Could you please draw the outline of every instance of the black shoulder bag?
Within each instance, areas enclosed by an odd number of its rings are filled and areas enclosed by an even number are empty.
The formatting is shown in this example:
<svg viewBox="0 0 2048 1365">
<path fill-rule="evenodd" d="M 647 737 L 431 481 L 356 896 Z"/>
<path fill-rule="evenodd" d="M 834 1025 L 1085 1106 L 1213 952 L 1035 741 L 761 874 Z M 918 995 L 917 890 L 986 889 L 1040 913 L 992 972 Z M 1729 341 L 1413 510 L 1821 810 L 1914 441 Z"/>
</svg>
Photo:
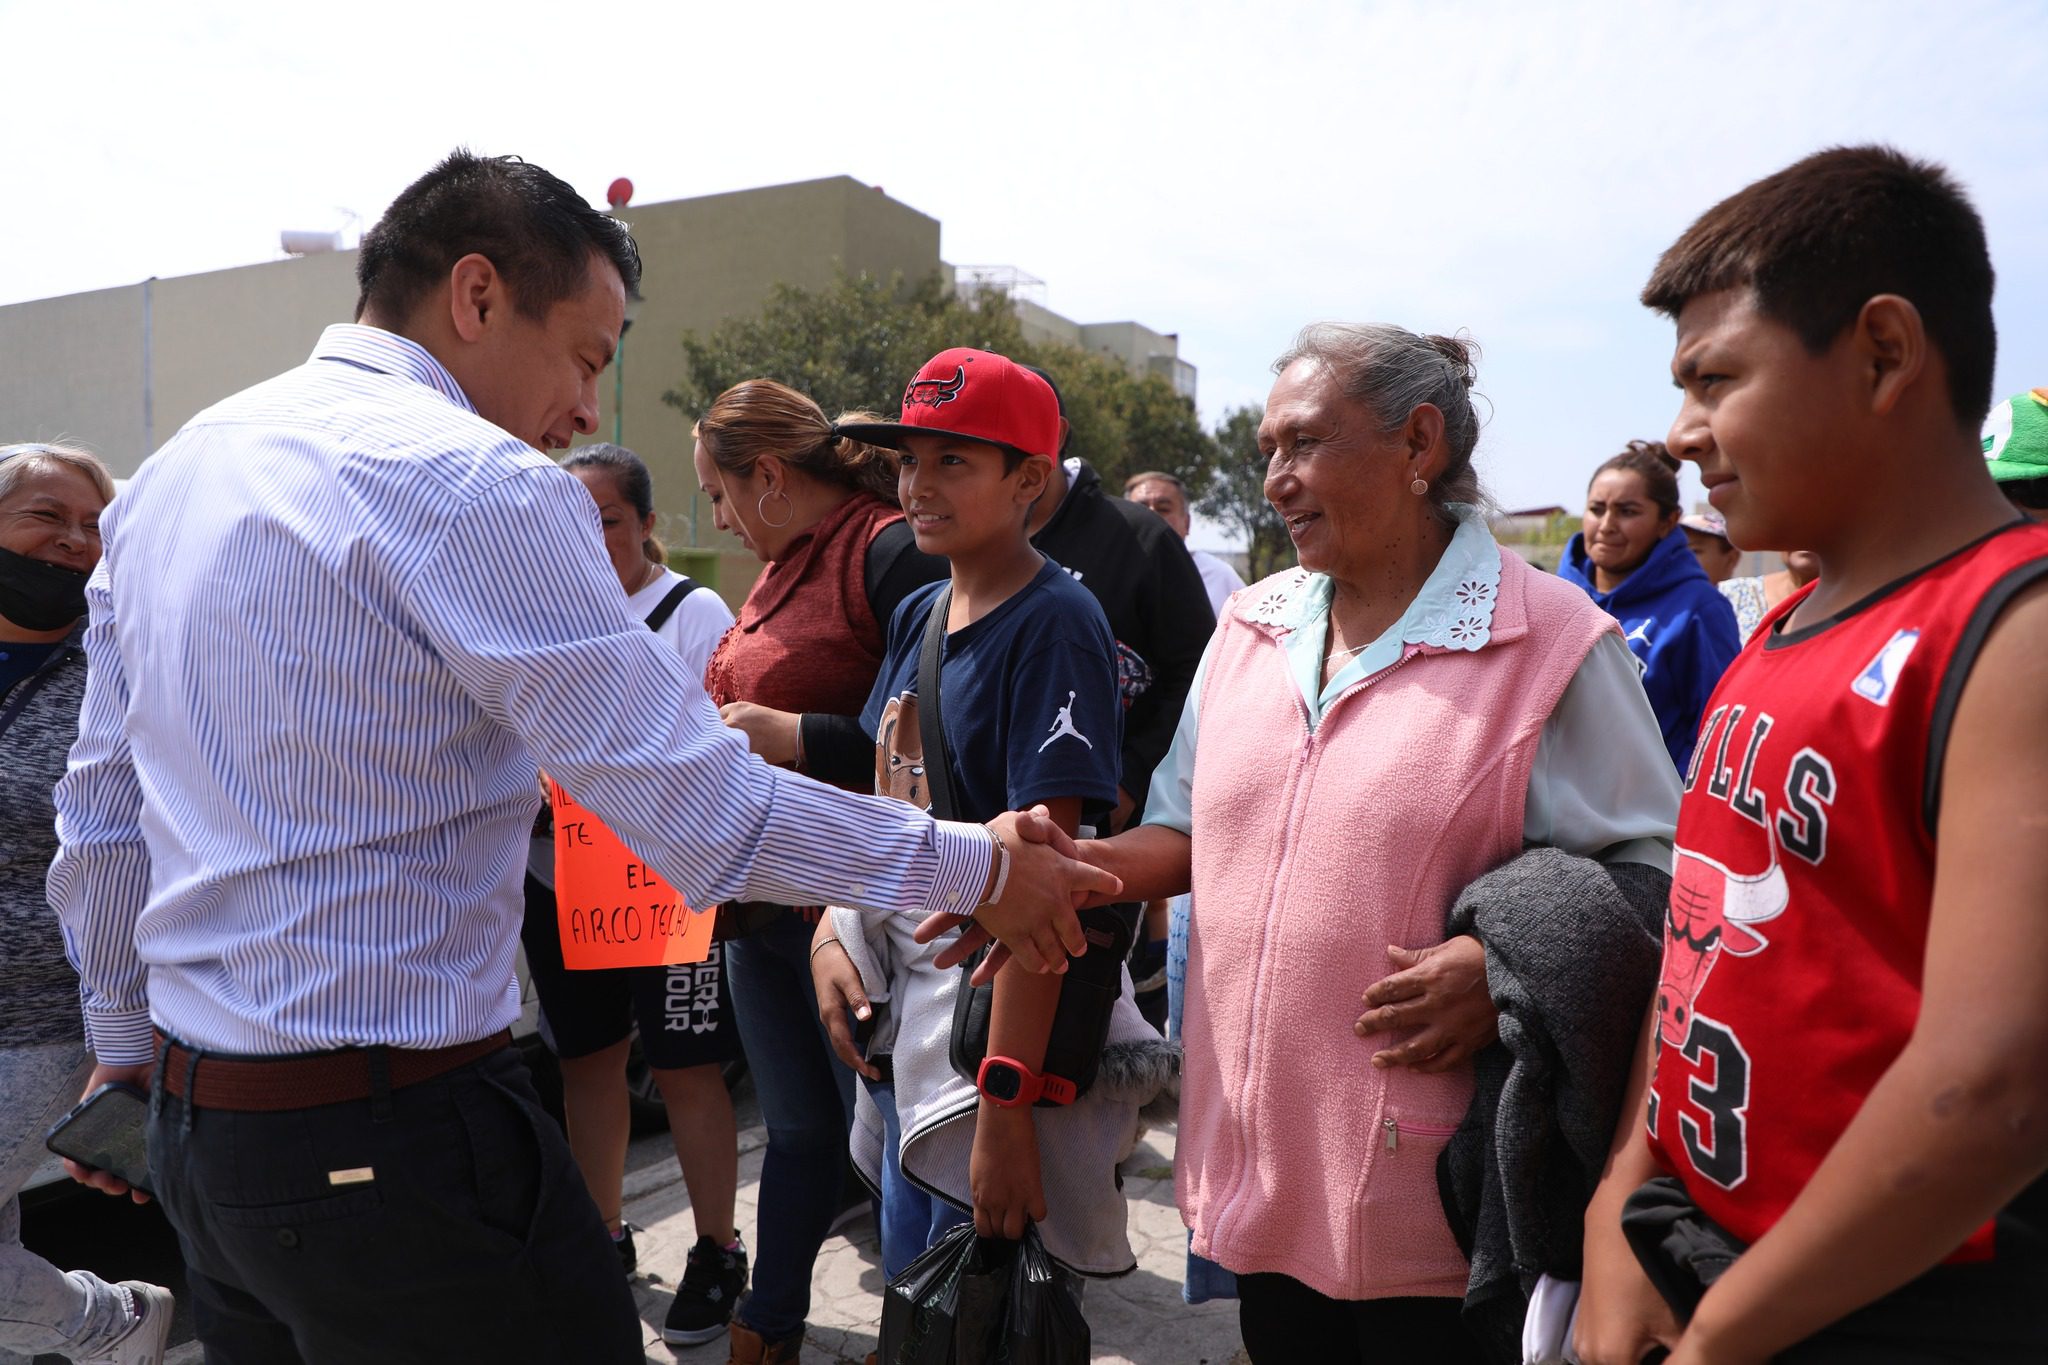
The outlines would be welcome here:
<svg viewBox="0 0 2048 1365">
<path fill-rule="evenodd" d="M 1116 1002 L 1121 992 L 1122 964 L 1131 947 L 1130 932 L 1120 917 L 1106 907 L 1080 912 L 1090 947 L 1085 955 L 1073 961 L 1065 974 L 1040 1073 L 1072 1081 L 1077 1097 L 1086 1094 L 1096 1077 Z M 951 754 L 942 720 L 940 689 L 941 658 L 951 594 L 949 586 L 940 592 L 926 623 L 918 670 L 918 718 L 932 815 L 942 819 L 964 818 L 952 787 Z M 955 995 L 948 1056 L 956 1074 L 975 1082 L 988 1049 L 993 986 L 971 986 L 969 976 L 988 954 L 985 947 L 961 966 L 961 979 Z M 1051 1107 L 1054 1101 L 1039 1099 L 1038 1106 Z"/>
</svg>

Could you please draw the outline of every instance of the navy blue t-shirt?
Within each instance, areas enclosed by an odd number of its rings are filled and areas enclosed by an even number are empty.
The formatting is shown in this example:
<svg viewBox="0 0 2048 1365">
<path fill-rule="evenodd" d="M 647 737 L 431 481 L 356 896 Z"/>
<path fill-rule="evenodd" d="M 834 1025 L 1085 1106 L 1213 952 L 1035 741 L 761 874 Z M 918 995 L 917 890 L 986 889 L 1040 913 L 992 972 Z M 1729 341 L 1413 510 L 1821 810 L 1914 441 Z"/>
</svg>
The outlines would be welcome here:
<svg viewBox="0 0 2048 1365">
<path fill-rule="evenodd" d="M 958 818 L 978 822 L 1052 798 L 1081 797 L 1084 811 L 1112 809 L 1117 798 L 1123 717 L 1114 658 L 1115 643 L 1099 603 L 1065 571 L 1048 559 L 1028 585 L 978 621 L 947 634 L 941 654 L 942 702 Z M 903 600 L 890 622 L 887 656 L 860 720 L 872 740 L 890 699 L 918 692 L 918 667 L 924 632 L 933 602 L 948 585 L 943 581 L 918 588 Z"/>
</svg>

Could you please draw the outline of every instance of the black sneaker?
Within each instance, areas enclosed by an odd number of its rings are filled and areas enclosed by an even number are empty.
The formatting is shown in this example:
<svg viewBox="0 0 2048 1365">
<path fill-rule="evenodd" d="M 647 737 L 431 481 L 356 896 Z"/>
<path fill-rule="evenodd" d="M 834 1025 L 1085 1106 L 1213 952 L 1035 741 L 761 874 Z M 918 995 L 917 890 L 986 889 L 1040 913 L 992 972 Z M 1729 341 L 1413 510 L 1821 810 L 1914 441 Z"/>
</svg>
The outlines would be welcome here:
<svg viewBox="0 0 2048 1365">
<path fill-rule="evenodd" d="M 735 1305 L 748 1283 L 748 1263 L 744 1247 L 736 1241 L 733 1251 L 721 1248 L 708 1237 L 700 1237 L 688 1254 L 687 1267 L 662 1329 L 663 1342 L 673 1345 L 697 1345 L 711 1340 L 726 1331 Z"/>
<path fill-rule="evenodd" d="M 623 1272 L 630 1277 L 637 1269 L 637 1251 L 634 1243 L 632 1226 L 622 1221 L 619 1235 L 613 1239 L 613 1244 L 622 1264 Z"/>
</svg>

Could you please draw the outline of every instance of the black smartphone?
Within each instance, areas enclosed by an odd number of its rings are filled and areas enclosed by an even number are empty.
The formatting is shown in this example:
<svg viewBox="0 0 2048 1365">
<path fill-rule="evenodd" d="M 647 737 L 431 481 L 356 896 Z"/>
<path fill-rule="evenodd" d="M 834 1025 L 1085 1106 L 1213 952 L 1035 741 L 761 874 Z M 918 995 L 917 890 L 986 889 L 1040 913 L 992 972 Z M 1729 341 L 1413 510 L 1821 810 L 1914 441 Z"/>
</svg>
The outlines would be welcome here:
<svg viewBox="0 0 2048 1365">
<path fill-rule="evenodd" d="M 133 1084 L 117 1081 L 104 1084 L 74 1106 L 46 1135 L 47 1149 L 78 1164 L 115 1175 L 143 1193 L 151 1193 L 146 1147 L 147 1093 Z"/>
</svg>

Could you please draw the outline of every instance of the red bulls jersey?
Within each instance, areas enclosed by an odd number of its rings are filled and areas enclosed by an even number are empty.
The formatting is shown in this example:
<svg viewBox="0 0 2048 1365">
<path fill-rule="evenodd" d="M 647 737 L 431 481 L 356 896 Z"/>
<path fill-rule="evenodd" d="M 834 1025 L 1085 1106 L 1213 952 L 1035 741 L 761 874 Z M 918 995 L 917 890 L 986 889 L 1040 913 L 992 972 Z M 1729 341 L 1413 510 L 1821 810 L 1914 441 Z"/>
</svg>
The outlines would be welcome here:
<svg viewBox="0 0 2048 1365">
<path fill-rule="evenodd" d="M 2016 523 L 1876 593 L 1829 620 L 1791 632 L 1776 629 L 1805 593 L 1771 613 L 1711 696 L 1683 797 L 1657 1007 L 1659 1042 L 1648 1120 L 1652 1150 L 1707 1214 L 1747 1243 L 1770 1228 L 1799 1193 L 1907 1041 L 1917 1018 L 1935 867 L 1940 768 L 1957 699 L 1991 621 L 2020 590 L 2048 575 L 2048 525 Z M 1994 1228 L 1987 1223 L 1958 1254 L 1964 1260 L 1990 1255 Z"/>
</svg>

